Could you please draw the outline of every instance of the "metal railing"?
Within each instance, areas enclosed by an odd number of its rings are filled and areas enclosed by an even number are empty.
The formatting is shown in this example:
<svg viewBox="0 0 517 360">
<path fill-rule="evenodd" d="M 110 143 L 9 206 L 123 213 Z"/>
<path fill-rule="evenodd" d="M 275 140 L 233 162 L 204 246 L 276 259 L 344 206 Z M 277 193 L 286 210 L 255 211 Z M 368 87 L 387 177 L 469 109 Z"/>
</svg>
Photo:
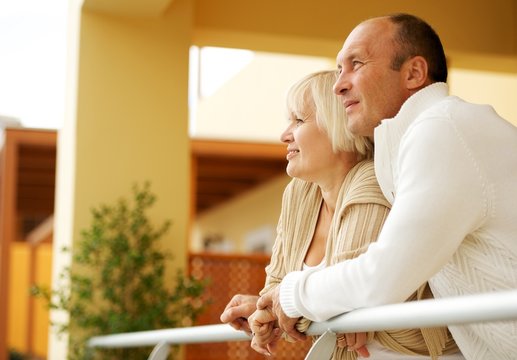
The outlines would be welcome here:
<svg viewBox="0 0 517 360">
<path fill-rule="evenodd" d="M 437 299 L 433 299 L 359 309 L 343 314 L 324 322 L 312 323 L 307 332 L 308 335 L 320 335 L 329 330 L 339 333 L 389 330 L 411 328 L 422 328 L 485 322 L 512 320 L 517 320 L 517 290 L 510 291 Z M 250 340 L 250 337 L 243 332 L 236 330 L 225 324 L 147 331 L 91 337 L 87 345 L 91 347 L 106 348 L 137 347 L 157 345 L 148 359 L 152 360 L 165 359 L 169 352 L 169 345 Z"/>
</svg>

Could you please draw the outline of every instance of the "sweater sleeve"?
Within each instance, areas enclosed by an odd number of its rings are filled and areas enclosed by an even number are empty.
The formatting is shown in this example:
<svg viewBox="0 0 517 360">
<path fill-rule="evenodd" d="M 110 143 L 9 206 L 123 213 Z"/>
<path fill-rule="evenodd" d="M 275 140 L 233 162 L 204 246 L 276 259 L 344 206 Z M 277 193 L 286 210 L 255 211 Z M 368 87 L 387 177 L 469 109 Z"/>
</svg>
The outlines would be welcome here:
<svg viewBox="0 0 517 360">
<path fill-rule="evenodd" d="M 266 268 L 266 279 L 264 287 L 259 294 L 262 295 L 278 285 L 282 280 L 285 275 L 286 271 L 284 260 L 284 242 L 285 233 L 283 225 L 287 221 L 286 217 L 288 216 L 290 204 L 292 197 L 294 183 L 292 180 L 286 188 L 283 195 L 281 212 L 277 226 L 277 233 L 274 245 L 273 246 L 270 262 Z"/>
<path fill-rule="evenodd" d="M 286 277 L 285 283 L 281 287 L 281 305 L 289 316 L 298 313 L 314 321 L 322 321 L 353 309 L 403 301 L 422 284 L 440 270 L 450 259 L 467 234 L 475 229 L 486 215 L 487 199 L 482 172 L 472 156 L 468 145 L 457 132 L 453 124 L 445 119 L 433 118 L 415 125 L 406 135 L 401 143 L 398 162 L 399 167 L 395 201 L 377 242 L 371 245 L 366 253 L 354 259 L 339 263 L 320 271 L 295 273 Z"/>
<path fill-rule="evenodd" d="M 264 287 L 259 294 L 262 295 L 278 285 L 282 280 L 285 274 L 285 267 L 283 259 L 283 247 L 281 227 L 281 219 L 277 228 L 277 237 L 275 243 L 273 247 L 271 259 L 269 264 L 266 268 L 266 281 Z"/>
</svg>

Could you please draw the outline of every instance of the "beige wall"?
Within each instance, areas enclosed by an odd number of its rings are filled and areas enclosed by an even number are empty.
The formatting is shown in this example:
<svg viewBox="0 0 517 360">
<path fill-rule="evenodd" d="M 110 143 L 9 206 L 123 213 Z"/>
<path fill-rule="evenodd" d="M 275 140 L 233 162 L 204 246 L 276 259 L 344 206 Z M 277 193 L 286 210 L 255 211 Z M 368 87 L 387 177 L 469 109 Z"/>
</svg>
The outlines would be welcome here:
<svg viewBox="0 0 517 360">
<path fill-rule="evenodd" d="M 285 96 L 289 87 L 296 81 L 310 72 L 335 68 L 334 60 L 329 58 L 255 52 L 252 61 L 210 97 L 199 100 L 197 106 L 194 137 L 204 138 L 255 141 L 278 142 L 287 122 L 285 107 Z"/>
<path fill-rule="evenodd" d="M 192 0 L 175 0 L 163 15 L 153 18 L 126 18 L 83 9 L 80 18 L 76 89 L 70 89 L 77 97 L 70 100 L 72 109 L 67 118 L 63 134 L 68 137 L 60 142 L 58 158 L 58 187 L 56 197 L 56 244 L 64 245 L 79 237 L 79 232 L 90 224 L 90 208 L 103 203 L 110 203 L 123 196 L 130 196 L 132 184 L 149 180 L 158 199 L 151 214 L 158 224 L 169 218 L 174 224 L 161 245 L 174 254 L 174 267 L 184 267 L 186 263 L 187 243 L 187 228 L 189 213 L 189 152 L 187 111 L 188 55 L 192 25 Z M 53 337 L 48 358 L 64 359 L 66 355 L 66 344 Z M 55 261 L 53 275 L 55 280 L 61 264 L 67 263 L 62 259 Z M 63 257 L 59 250 L 55 247 L 55 255 Z"/>
<path fill-rule="evenodd" d="M 452 94 L 459 96 L 470 102 L 492 105 L 499 114 L 510 122 L 517 126 L 517 73 L 513 74 L 509 73 L 481 71 L 455 68 L 450 71 L 449 82 Z"/>
</svg>

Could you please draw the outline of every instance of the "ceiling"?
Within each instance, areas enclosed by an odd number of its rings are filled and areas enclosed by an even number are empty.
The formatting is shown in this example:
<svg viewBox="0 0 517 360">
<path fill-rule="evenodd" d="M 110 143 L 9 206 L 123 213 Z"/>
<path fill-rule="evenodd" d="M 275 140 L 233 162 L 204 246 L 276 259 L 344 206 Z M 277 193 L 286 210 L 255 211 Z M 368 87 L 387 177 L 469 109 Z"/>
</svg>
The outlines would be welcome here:
<svg viewBox="0 0 517 360">
<path fill-rule="evenodd" d="M 261 184 L 284 174 L 287 163 L 285 145 L 279 144 L 217 141 L 205 140 L 193 140 L 191 144 L 192 162 L 193 169 L 192 174 L 195 188 L 194 193 L 197 213 L 213 208 Z"/>
</svg>

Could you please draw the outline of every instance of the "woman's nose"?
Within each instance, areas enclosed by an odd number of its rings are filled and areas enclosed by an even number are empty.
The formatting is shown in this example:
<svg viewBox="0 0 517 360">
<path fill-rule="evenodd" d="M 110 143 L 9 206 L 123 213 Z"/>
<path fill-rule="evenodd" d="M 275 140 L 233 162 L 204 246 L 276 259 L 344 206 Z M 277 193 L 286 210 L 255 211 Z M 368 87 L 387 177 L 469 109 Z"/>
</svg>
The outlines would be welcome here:
<svg viewBox="0 0 517 360">
<path fill-rule="evenodd" d="M 292 136 L 291 123 L 282 133 L 280 137 L 281 142 L 288 143 L 292 141 Z"/>
</svg>

